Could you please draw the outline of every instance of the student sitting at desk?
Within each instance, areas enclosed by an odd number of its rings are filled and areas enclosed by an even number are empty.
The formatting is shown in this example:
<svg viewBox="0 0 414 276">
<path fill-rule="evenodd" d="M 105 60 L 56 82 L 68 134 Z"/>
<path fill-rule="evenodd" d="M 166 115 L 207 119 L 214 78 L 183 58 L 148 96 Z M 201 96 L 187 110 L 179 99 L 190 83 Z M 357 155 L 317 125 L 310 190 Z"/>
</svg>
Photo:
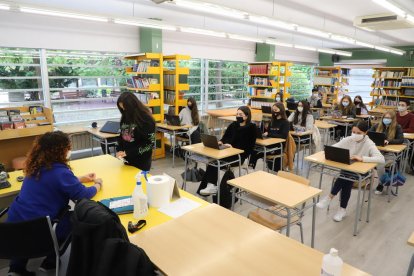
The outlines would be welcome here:
<svg viewBox="0 0 414 276">
<path fill-rule="evenodd" d="M 333 146 L 350 150 L 351 159 L 361 162 L 373 162 L 381 164 L 384 164 L 384 157 L 377 148 L 374 142 L 366 135 L 368 130 L 368 123 L 364 121 L 359 121 L 352 129 L 352 135 L 343 139 L 339 142 L 333 145 Z M 330 194 L 322 199 L 317 205 L 318 208 L 327 208 L 334 197 L 341 191 L 340 208 L 333 218 L 335 221 L 340 222 L 346 216 L 346 210 L 354 181 L 337 178 L 331 190 Z M 358 179 L 356 175 L 354 179 Z"/>
<path fill-rule="evenodd" d="M 400 99 L 398 105 L 397 121 L 400 126 L 402 127 L 403 133 L 414 133 L 414 114 L 408 111 L 408 107 L 410 106 L 410 102 L 408 100 L 404 99 Z"/>
<path fill-rule="evenodd" d="M 132 93 L 122 93 L 119 97 L 117 103 L 118 108 L 121 113 L 121 133 L 118 142 L 118 151 L 116 154 L 116 158 L 123 158 L 127 164 L 138 168 L 141 170 L 149 171 L 151 167 L 152 153 L 155 142 L 155 122 L 148 108 Z"/>
<path fill-rule="evenodd" d="M 398 123 L 396 119 L 396 115 L 394 111 L 390 110 L 385 113 L 382 118 L 381 122 L 371 128 L 370 131 L 384 133 L 386 136 L 385 145 L 392 144 L 403 144 L 404 140 L 404 137 L 401 126 Z M 381 180 L 381 176 L 385 173 L 385 164 L 377 166 L 378 176 Z M 375 194 L 382 194 L 383 186 L 380 182 L 376 189 Z M 388 161 L 394 160 L 393 154 L 387 154 L 384 156 L 387 164 Z"/>
<path fill-rule="evenodd" d="M 187 101 L 187 106 L 180 111 L 179 116 L 182 125 L 192 125 L 192 126 L 187 133 L 188 137 L 189 137 L 192 144 L 199 143 L 201 142 L 199 126 L 200 120 L 196 101 L 193 97 L 189 97 Z"/>
<path fill-rule="evenodd" d="M 361 96 L 358 95 L 354 97 L 354 101 L 355 109 L 360 108 L 361 112 L 360 114 L 362 115 L 366 115 L 368 114 L 368 110 L 365 104 L 364 104 Z"/>
<path fill-rule="evenodd" d="M 283 103 L 279 102 L 272 105 L 272 118 L 268 128 L 264 130 L 263 136 L 267 137 L 287 139 L 289 132 L 289 123 L 286 116 L 285 109 Z M 250 158 L 249 166 L 255 169 L 256 165 L 258 159 L 263 158 L 264 153 L 260 153 L 253 151 Z M 275 160 L 274 170 L 278 171 L 280 167 L 280 160 L 279 158 Z M 276 154 L 280 154 L 280 150 L 279 152 L 274 152 L 268 153 L 272 155 Z"/>
<path fill-rule="evenodd" d="M 230 124 L 227 128 L 222 138 L 219 142 L 220 145 L 225 145 L 229 147 L 233 147 L 245 151 L 241 155 L 241 164 L 243 164 L 246 158 L 252 153 L 256 139 L 256 125 L 251 122 L 251 110 L 246 106 L 242 106 L 238 108 L 236 117 L 237 121 Z M 218 190 L 216 184 L 218 175 L 216 167 L 211 166 L 207 166 L 206 171 L 200 184 L 197 193 L 205 196 L 208 195 L 216 194 Z M 222 159 L 224 161 L 230 161 L 237 160 L 239 156 L 234 156 Z M 238 164 L 234 164 L 234 166 L 238 166 Z"/>
<path fill-rule="evenodd" d="M 339 104 L 335 106 L 335 110 L 340 112 L 341 117 L 351 118 L 355 118 L 356 116 L 356 112 L 355 107 L 349 95 L 344 95 Z M 336 128 L 336 137 L 341 137 L 345 136 L 346 130 L 346 126 L 342 125 L 338 125 Z"/>
<path fill-rule="evenodd" d="M 288 121 L 291 123 L 294 130 L 297 130 L 302 132 L 311 131 L 313 130 L 314 119 L 313 116 L 310 111 L 309 104 L 305 100 L 298 102 L 297 109 L 289 116 Z"/>
<path fill-rule="evenodd" d="M 315 89 L 312 89 L 312 94 L 308 99 L 309 106 L 312 108 L 322 108 L 322 104 L 321 99 L 319 95 L 319 92 L 317 88 L 313 88 Z"/>
<path fill-rule="evenodd" d="M 69 200 L 78 200 L 84 198 L 92 198 L 101 188 L 102 184 L 102 180 L 97 178 L 94 173 L 79 177 L 76 177 L 71 170 L 68 162 L 71 154 L 71 145 L 68 135 L 60 131 L 48 132 L 36 139 L 29 153 L 26 163 L 25 176 L 21 190 L 19 194 L 11 205 L 8 214 L 7 222 L 20 222 L 47 216 L 53 221 L 66 206 L 68 206 Z M 71 226 L 68 213 L 68 215 L 60 219 L 56 231 L 58 242 L 61 243 L 67 238 L 71 230 Z M 10 261 L 10 268 L 9 273 L 13 272 L 24 275 L 36 275 L 26 270 L 27 259 L 15 259 Z M 55 265 L 55 255 L 53 253 L 44 260 L 41 266 L 44 270 L 54 269 Z M 94 182 L 95 184 L 90 187 L 85 187 L 81 182 Z"/>
</svg>

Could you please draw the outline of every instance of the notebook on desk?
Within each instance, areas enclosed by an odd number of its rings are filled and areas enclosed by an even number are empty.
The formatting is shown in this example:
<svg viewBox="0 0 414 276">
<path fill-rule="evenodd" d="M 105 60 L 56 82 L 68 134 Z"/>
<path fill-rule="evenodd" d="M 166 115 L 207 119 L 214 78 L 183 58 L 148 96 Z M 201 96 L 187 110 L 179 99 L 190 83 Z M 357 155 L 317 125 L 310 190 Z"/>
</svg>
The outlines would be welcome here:
<svg viewBox="0 0 414 276">
<path fill-rule="evenodd" d="M 354 163 L 356 161 L 350 159 L 350 151 L 347 149 L 331 146 L 327 146 L 326 144 L 324 149 L 325 155 L 325 159 L 328 160 L 345 164 L 350 165 Z"/>
<path fill-rule="evenodd" d="M 119 134 L 120 132 L 120 122 L 114 121 L 107 121 L 100 130 L 100 132 L 114 134 Z"/>
<path fill-rule="evenodd" d="M 107 207 L 117 214 L 125 214 L 132 213 L 133 211 L 133 207 L 132 200 L 131 196 L 122 196 L 120 197 L 110 198 L 102 200 L 100 202 Z"/>
</svg>

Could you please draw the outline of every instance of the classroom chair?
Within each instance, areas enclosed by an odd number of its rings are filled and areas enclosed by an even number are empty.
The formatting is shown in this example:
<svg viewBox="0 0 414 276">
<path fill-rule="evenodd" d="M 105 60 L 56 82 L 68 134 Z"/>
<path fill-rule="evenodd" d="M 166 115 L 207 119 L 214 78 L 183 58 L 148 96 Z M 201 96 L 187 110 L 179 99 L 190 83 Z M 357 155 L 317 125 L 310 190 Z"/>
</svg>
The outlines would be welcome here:
<svg viewBox="0 0 414 276">
<path fill-rule="evenodd" d="M 48 216 L 27 221 L 10 223 L 8 222 L 0 223 L 0 259 L 19 259 L 17 258 L 27 259 L 38 258 L 46 256 L 53 252 L 56 254 L 56 276 L 58 276 L 59 270 L 59 261 L 60 255 L 64 253 L 70 239 L 68 239 L 60 248 L 59 246 L 55 232 L 58 221 L 51 221 L 50 217 Z M 4 215 L 8 210 L 8 207 L 0 213 L 0 217 Z"/>
<path fill-rule="evenodd" d="M 259 208 L 253 211 L 249 212 L 248 218 L 271 229 L 275 231 L 280 231 L 287 226 L 287 212 L 285 208 L 278 205 L 274 205 L 267 209 L 267 210 Z M 284 178 L 300 183 L 304 185 L 309 186 L 310 184 L 310 180 L 292 173 L 284 171 L 279 171 L 277 175 Z M 298 215 L 292 216 L 290 225 L 298 225 L 300 229 L 301 240 L 302 244 L 304 242 L 303 233 L 303 229 L 301 220 L 303 216 L 303 212 Z M 303 204 L 302 209 L 306 206 Z"/>
</svg>

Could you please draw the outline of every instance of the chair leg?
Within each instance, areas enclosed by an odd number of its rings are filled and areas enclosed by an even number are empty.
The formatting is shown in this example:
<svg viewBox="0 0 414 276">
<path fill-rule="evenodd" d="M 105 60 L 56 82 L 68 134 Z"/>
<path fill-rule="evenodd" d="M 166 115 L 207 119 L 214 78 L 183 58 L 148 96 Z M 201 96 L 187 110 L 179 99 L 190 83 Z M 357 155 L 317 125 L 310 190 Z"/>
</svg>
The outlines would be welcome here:
<svg viewBox="0 0 414 276">
<path fill-rule="evenodd" d="M 413 275 L 414 265 L 414 253 L 411 259 L 407 273 L 407 276 L 411 276 Z"/>
<path fill-rule="evenodd" d="M 59 274 L 59 266 L 60 258 L 59 254 L 56 254 L 56 271 L 55 275 L 58 276 Z"/>
<path fill-rule="evenodd" d="M 298 225 L 300 228 L 300 232 L 302 245 L 304 242 L 303 231 L 303 227 L 301 222 L 299 222 Z"/>
</svg>

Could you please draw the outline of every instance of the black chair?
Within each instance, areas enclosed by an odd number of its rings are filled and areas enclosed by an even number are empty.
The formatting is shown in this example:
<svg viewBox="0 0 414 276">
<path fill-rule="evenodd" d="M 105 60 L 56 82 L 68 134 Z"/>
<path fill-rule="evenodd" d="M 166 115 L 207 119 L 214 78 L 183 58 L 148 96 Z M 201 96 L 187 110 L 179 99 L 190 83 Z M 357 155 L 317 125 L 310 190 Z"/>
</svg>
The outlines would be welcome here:
<svg viewBox="0 0 414 276">
<path fill-rule="evenodd" d="M 50 216 L 44 217 L 32 220 L 20 222 L 14 222 L 0 223 L 0 259 L 27 259 L 44 257 L 54 252 L 56 256 L 56 276 L 58 275 L 59 269 L 59 263 L 60 251 L 55 231 L 57 223 L 52 224 Z M 4 215 L 8 210 L 8 208 L 0 212 L 0 217 Z"/>
</svg>

